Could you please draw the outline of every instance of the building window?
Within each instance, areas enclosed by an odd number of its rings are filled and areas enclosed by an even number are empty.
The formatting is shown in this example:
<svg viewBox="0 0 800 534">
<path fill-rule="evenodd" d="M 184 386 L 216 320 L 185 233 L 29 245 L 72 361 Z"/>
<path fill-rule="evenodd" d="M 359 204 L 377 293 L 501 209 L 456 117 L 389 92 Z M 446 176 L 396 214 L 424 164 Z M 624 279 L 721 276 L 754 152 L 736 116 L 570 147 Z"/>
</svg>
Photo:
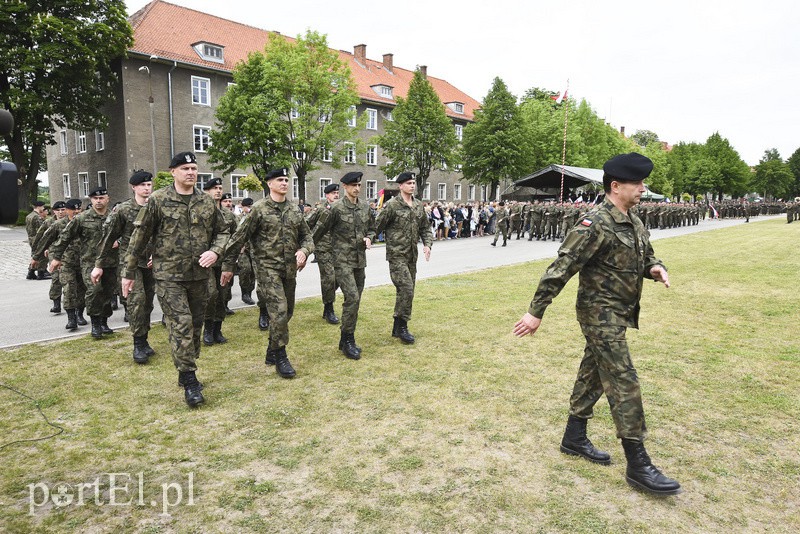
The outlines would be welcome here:
<svg viewBox="0 0 800 534">
<path fill-rule="evenodd" d="M 475 185 L 471 184 L 469 185 L 468 186 L 468 200 L 470 201 L 474 201 L 475 199 Z"/>
<path fill-rule="evenodd" d="M 430 200 L 430 183 L 426 183 L 425 188 L 424 186 L 422 198 L 424 200 Z"/>
<path fill-rule="evenodd" d="M 78 173 L 79 194 L 81 198 L 88 196 L 89 190 L 89 182 L 88 173 L 84 172 L 85 173 Z"/>
<path fill-rule="evenodd" d="M 377 109 L 366 109 L 367 116 L 367 120 L 366 129 L 373 130 L 378 130 L 377 123 Z"/>
<path fill-rule="evenodd" d="M 357 110 L 356 106 L 352 106 L 351 105 L 350 110 L 352 114 L 351 117 L 348 121 L 348 125 L 351 127 L 356 127 L 357 125 Z"/>
<path fill-rule="evenodd" d="M 209 135 L 210 131 L 210 127 L 194 125 L 194 148 L 196 152 L 206 152 L 210 144 L 210 139 Z"/>
<path fill-rule="evenodd" d="M 76 132 L 76 153 L 86 153 L 87 149 L 86 133 L 85 131 Z"/>
<path fill-rule="evenodd" d="M 463 125 L 457 124 L 455 126 L 455 133 L 458 140 L 460 143 L 463 139 Z"/>
<path fill-rule="evenodd" d="M 191 77 L 192 89 L 192 102 L 199 105 L 210 106 L 210 79 L 193 76 Z"/>
<path fill-rule="evenodd" d="M 103 151 L 105 147 L 104 134 L 104 132 L 97 130 L 95 130 L 96 151 Z"/>
<path fill-rule="evenodd" d="M 439 183 L 437 186 L 437 196 L 440 201 L 446 200 L 446 194 L 447 184 L 445 183 Z"/>
<path fill-rule="evenodd" d="M 327 186 L 331 184 L 331 179 L 327 178 L 321 178 L 319 182 L 319 199 L 323 199 L 325 198 L 325 194 L 324 190 Z"/>
<path fill-rule="evenodd" d="M 67 134 L 66 130 L 62 130 L 59 132 L 60 140 L 60 151 L 61 155 L 67 155 L 68 153 L 67 138 Z"/>
<path fill-rule="evenodd" d="M 461 185 L 460 183 L 456 183 L 455 185 L 454 183 L 454 188 L 453 199 L 456 200 L 461 200 Z"/>
<path fill-rule="evenodd" d="M 355 145 L 352 143 L 345 143 L 345 149 L 344 162 L 353 164 L 356 163 L 356 154 Z"/>
<path fill-rule="evenodd" d="M 367 147 L 366 158 L 366 165 L 377 165 L 377 145 L 371 145 Z"/>
<path fill-rule="evenodd" d="M 296 176 L 292 180 L 292 198 L 295 199 L 299 199 L 299 180 Z"/>
<path fill-rule="evenodd" d="M 392 122 L 394 121 L 392 112 L 391 111 L 387 111 L 385 115 L 385 120 Z"/>
<path fill-rule="evenodd" d="M 101 188 L 107 189 L 107 178 L 106 171 L 98 171 L 97 176 L 97 183 L 98 187 L 103 187 Z"/>
<path fill-rule="evenodd" d="M 321 123 L 325 123 L 330 122 L 331 116 L 332 115 L 328 112 L 324 111 L 320 111 L 319 118 L 319 122 Z"/>
<path fill-rule="evenodd" d="M 482 185 L 481 188 L 481 196 L 480 200 L 484 202 L 486 201 L 487 193 L 487 187 L 486 185 Z"/>
<path fill-rule="evenodd" d="M 320 157 L 321 161 L 326 162 L 332 162 L 333 160 L 333 152 L 325 147 L 321 147 L 320 150 Z"/>
<path fill-rule="evenodd" d="M 371 88 L 380 96 L 389 99 L 393 99 L 393 92 L 392 87 L 384 85 L 376 85 Z"/>
<path fill-rule="evenodd" d="M 377 180 L 366 180 L 366 198 L 368 201 L 377 199 Z"/>
<path fill-rule="evenodd" d="M 443 159 L 441 159 L 441 169 L 443 170 L 447 170 L 447 162 Z"/>
<path fill-rule="evenodd" d="M 242 174 L 231 174 L 230 179 L 230 190 L 232 197 L 237 198 L 242 198 L 247 196 L 247 190 L 239 190 L 239 180 L 246 176 Z"/>
<path fill-rule="evenodd" d="M 460 114 L 464 114 L 464 104 L 459 102 L 451 102 L 446 104 L 448 107 L 455 112 Z"/>
<path fill-rule="evenodd" d="M 64 198 L 67 199 L 71 198 L 71 189 L 70 185 L 69 174 L 62 174 L 62 186 L 63 190 Z"/>
<path fill-rule="evenodd" d="M 202 191 L 207 182 L 213 178 L 213 174 L 209 173 L 198 173 L 197 178 L 197 182 L 196 186 Z"/>
</svg>

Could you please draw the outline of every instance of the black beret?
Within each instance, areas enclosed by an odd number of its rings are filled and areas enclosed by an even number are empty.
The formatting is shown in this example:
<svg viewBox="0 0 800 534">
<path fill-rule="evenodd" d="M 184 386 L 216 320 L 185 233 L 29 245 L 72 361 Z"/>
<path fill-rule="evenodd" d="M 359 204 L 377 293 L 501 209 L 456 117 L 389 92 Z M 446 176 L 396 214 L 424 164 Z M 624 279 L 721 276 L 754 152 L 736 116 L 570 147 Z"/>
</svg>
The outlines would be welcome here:
<svg viewBox="0 0 800 534">
<path fill-rule="evenodd" d="M 346 184 L 360 183 L 363 174 L 362 172 L 352 171 L 354 172 L 349 172 L 343 176 L 340 180 L 341 183 Z"/>
<path fill-rule="evenodd" d="M 65 207 L 68 209 L 74 210 L 79 209 L 82 205 L 82 203 L 80 199 L 68 199 L 65 203 Z"/>
<path fill-rule="evenodd" d="M 636 182 L 641 181 L 648 177 L 652 171 L 654 166 L 652 161 L 647 157 L 637 153 L 619 154 L 610 159 L 604 164 L 603 169 L 604 173 L 617 181 L 628 182 Z"/>
<path fill-rule="evenodd" d="M 278 168 L 272 170 L 268 172 L 265 179 L 268 180 L 273 179 L 279 177 L 288 177 L 289 173 L 288 168 Z"/>
<path fill-rule="evenodd" d="M 66 207 L 64 201 L 56 201 L 52 206 L 52 208 L 53 210 L 62 209 Z"/>
<path fill-rule="evenodd" d="M 190 152 L 182 152 L 173 156 L 173 157 L 170 163 L 169 168 L 173 168 L 178 167 L 182 165 L 192 163 L 196 163 L 196 157 L 194 153 Z"/>
<path fill-rule="evenodd" d="M 203 190 L 208 190 L 214 187 L 218 186 L 222 186 L 222 179 L 220 178 L 212 178 L 206 182 L 203 186 Z"/>
<path fill-rule="evenodd" d="M 415 180 L 415 174 L 410 172 L 402 172 L 396 179 L 396 183 L 401 184 L 401 183 L 405 183 L 406 181 Z"/>
<path fill-rule="evenodd" d="M 505 206 L 505 202 L 504 201 L 500 201 L 498 205 L 501 206 Z"/>
<path fill-rule="evenodd" d="M 97 196 L 108 195 L 108 192 L 106 188 L 102 187 L 96 187 L 96 188 L 89 192 L 88 196 L 91 197 Z"/>
<path fill-rule="evenodd" d="M 40 207 L 45 206 L 45 202 L 43 201 L 37 200 L 32 203 L 32 205 L 35 207 Z"/>
<path fill-rule="evenodd" d="M 141 170 L 136 172 L 129 178 L 129 184 L 134 185 L 139 185 L 144 182 L 152 181 L 153 175 L 147 171 Z"/>
<path fill-rule="evenodd" d="M 242 198 L 241 205 L 244 206 L 252 206 L 254 202 L 252 198 L 248 197 L 243 199 Z"/>
<path fill-rule="evenodd" d="M 334 192 L 339 190 L 339 184 L 333 183 L 331 183 L 324 188 L 324 193 L 327 194 Z"/>
<path fill-rule="evenodd" d="M 225 200 L 232 199 L 232 195 L 229 193 L 224 193 L 221 198 L 221 200 Z"/>
</svg>

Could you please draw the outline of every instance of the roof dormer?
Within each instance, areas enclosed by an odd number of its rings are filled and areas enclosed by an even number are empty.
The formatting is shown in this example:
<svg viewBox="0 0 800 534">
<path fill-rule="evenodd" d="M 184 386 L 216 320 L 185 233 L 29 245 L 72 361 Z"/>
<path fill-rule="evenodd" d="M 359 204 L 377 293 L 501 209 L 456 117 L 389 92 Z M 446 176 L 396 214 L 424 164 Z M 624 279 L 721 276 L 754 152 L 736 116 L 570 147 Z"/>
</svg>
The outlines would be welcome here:
<svg viewBox="0 0 800 534">
<path fill-rule="evenodd" d="M 383 98 L 393 99 L 393 87 L 383 84 L 378 84 L 370 86 L 377 94 Z"/>
<path fill-rule="evenodd" d="M 460 114 L 464 114 L 464 103 L 455 101 L 454 102 L 450 102 L 446 103 L 446 104 L 450 109 L 456 113 Z"/>
<path fill-rule="evenodd" d="M 207 42 L 199 42 L 192 45 L 193 48 L 198 55 L 204 60 L 224 64 L 224 48 L 223 46 Z"/>
</svg>

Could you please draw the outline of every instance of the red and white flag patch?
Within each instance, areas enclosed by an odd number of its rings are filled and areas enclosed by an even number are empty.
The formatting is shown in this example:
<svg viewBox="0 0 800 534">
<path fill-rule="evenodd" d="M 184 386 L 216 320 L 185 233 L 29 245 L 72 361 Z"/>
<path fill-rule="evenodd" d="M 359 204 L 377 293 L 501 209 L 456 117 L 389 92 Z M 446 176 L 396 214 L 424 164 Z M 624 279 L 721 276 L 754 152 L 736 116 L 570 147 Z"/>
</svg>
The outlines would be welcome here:
<svg viewBox="0 0 800 534">
<path fill-rule="evenodd" d="M 593 224 L 592 220 L 588 219 L 589 218 L 584 218 L 581 222 L 580 224 L 584 226 L 589 227 Z"/>
</svg>

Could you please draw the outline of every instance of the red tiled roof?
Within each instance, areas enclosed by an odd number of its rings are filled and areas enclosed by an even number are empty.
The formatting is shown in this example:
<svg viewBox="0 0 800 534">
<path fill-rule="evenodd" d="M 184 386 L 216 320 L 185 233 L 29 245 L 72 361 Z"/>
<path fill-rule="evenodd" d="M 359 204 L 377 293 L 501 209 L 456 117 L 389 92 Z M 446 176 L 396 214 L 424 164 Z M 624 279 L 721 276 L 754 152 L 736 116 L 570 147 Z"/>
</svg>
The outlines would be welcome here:
<svg viewBox="0 0 800 534">
<path fill-rule="evenodd" d="M 217 70 L 232 72 L 235 65 L 246 59 L 250 52 L 263 50 L 271 32 L 158 0 L 154 0 L 129 17 L 134 33 L 134 44 L 130 52 L 167 59 Z M 394 96 L 406 97 L 414 71 L 393 66 L 391 74 L 384 66 L 383 62 L 366 59 L 364 66 L 357 61 L 354 54 L 339 50 L 340 57 L 350 68 L 356 83 L 359 95 L 362 99 L 392 105 L 395 101 L 378 95 L 372 87 L 376 85 L 386 85 L 392 87 Z M 444 80 L 427 76 L 443 103 L 458 102 L 464 104 L 464 114 L 458 114 L 446 106 L 445 111 L 450 117 L 472 120 L 476 109 L 480 108 L 480 103 Z M 199 41 L 224 46 L 224 64 L 204 60 L 191 47 Z"/>
</svg>

